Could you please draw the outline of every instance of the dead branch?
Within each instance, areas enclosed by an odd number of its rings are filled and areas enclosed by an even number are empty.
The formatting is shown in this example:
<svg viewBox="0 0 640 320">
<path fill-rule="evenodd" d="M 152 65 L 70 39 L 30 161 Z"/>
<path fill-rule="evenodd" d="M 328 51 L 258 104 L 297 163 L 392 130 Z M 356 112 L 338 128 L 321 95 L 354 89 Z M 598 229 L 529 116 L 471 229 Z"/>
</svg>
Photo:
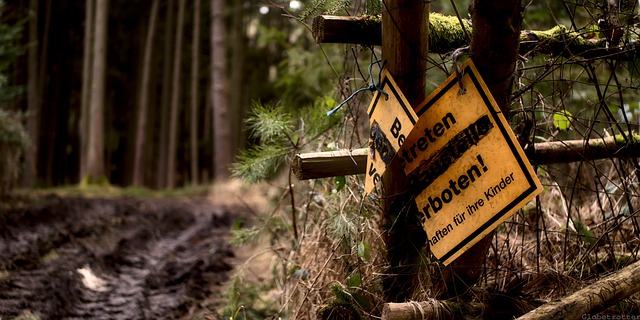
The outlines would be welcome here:
<svg viewBox="0 0 640 320">
<path fill-rule="evenodd" d="M 551 302 L 529 312 L 517 319 L 519 320 L 552 319 L 584 319 L 584 315 L 590 314 L 594 315 L 608 308 L 618 302 L 640 291 L 640 260 L 626 267 L 614 274 L 588 286 L 558 301 Z"/>
</svg>

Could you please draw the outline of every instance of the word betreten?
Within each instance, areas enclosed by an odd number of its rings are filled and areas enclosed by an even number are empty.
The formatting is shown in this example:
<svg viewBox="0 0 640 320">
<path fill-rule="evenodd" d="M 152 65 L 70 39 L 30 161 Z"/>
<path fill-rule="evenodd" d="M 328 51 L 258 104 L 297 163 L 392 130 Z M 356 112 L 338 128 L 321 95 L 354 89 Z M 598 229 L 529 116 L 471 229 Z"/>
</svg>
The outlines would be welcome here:
<svg viewBox="0 0 640 320">
<path fill-rule="evenodd" d="M 470 167 L 467 171 L 454 180 L 453 179 L 449 180 L 449 186 L 440 192 L 438 196 L 428 196 L 428 204 L 423 209 L 423 213 L 426 215 L 427 219 L 431 219 L 431 214 L 437 214 L 444 206 L 452 201 L 454 197 L 461 194 L 462 190 L 466 189 L 482 175 L 482 172 L 487 172 L 488 168 L 484 164 L 481 155 L 477 155 L 477 159 L 479 163 L 480 168 L 475 164 Z M 482 171 L 479 169 L 482 168 Z"/>
<path fill-rule="evenodd" d="M 413 162 L 418 156 L 416 149 L 419 151 L 426 151 L 430 143 L 434 143 L 437 139 L 437 138 L 442 136 L 447 130 L 451 128 L 451 125 L 456 123 L 456 119 L 454 117 L 451 113 L 447 113 L 441 120 L 441 121 L 434 124 L 432 128 L 426 128 L 424 131 L 424 136 L 420 137 L 415 143 L 404 148 L 400 154 L 397 155 L 401 157 L 402 164 Z"/>
</svg>

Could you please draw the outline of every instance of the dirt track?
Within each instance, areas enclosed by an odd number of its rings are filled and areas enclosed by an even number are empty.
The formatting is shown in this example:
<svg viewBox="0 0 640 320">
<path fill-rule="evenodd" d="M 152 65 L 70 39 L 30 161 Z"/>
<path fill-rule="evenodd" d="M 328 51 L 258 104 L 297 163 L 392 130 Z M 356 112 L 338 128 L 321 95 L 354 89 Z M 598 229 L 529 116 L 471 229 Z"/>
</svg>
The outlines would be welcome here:
<svg viewBox="0 0 640 320">
<path fill-rule="evenodd" d="M 47 196 L 36 199 L 0 198 L 0 320 L 12 319 L 17 316 L 35 315 L 39 319 L 172 319 L 185 317 L 212 293 L 212 288 L 226 280 L 231 267 L 227 262 L 233 254 L 225 238 L 238 208 L 214 207 L 204 200 L 139 200 L 131 198 L 105 199 L 66 198 Z"/>
</svg>

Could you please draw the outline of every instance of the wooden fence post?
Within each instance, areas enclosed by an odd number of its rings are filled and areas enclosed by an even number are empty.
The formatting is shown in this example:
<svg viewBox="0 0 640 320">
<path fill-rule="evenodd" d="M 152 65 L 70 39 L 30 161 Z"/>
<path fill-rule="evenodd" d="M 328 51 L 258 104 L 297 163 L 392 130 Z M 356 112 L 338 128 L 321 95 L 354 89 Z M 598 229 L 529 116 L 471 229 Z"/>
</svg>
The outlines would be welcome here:
<svg viewBox="0 0 640 320">
<path fill-rule="evenodd" d="M 382 55 L 388 70 L 412 107 L 418 106 L 426 96 L 425 92 L 428 48 L 429 6 L 428 1 L 402 0 L 384 0 L 383 4 L 382 25 Z M 384 175 L 382 185 L 383 192 L 384 224 L 388 256 L 390 267 L 389 275 L 384 281 L 386 301 L 404 301 L 410 297 L 415 286 L 415 278 L 417 274 L 416 264 L 426 239 L 425 235 L 418 217 L 419 213 L 413 201 L 405 196 L 408 185 L 405 181 L 405 174 L 401 168 L 389 167 Z"/>
</svg>

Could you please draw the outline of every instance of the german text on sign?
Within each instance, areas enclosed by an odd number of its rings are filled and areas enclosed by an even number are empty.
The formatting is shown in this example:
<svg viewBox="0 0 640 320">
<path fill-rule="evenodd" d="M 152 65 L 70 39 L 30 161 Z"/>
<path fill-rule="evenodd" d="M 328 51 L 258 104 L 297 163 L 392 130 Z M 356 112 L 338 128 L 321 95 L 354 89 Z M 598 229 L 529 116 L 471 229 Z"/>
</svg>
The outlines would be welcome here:
<svg viewBox="0 0 640 320">
<path fill-rule="evenodd" d="M 396 154 L 400 159 L 411 187 L 416 195 L 415 201 L 418 208 L 424 215 L 424 228 L 428 238 L 429 247 L 436 257 L 448 264 L 494 229 L 542 190 L 541 185 L 509 126 L 470 60 L 463 67 L 463 77 L 452 76 L 416 109 L 424 111 Z M 465 89 L 463 95 L 459 89 L 461 84 Z"/>
</svg>

